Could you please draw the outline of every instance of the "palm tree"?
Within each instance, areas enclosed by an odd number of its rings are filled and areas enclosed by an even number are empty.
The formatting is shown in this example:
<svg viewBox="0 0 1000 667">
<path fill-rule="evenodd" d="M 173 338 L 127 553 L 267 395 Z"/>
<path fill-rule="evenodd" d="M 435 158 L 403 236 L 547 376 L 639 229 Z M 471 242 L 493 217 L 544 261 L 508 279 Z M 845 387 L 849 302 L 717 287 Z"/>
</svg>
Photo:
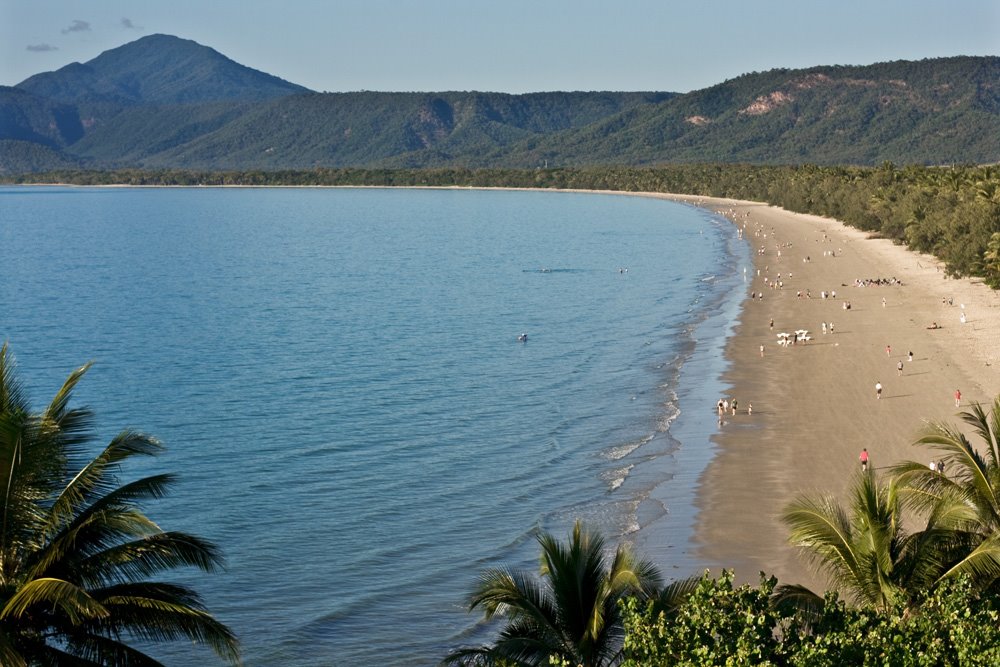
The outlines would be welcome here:
<svg viewBox="0 0 1000 667">
<path fill-rule="evenodd" d="M 882 484 L 873 471 L 859 473 L 852 484 L 850 506 L 846 509 L 832 496 L 800 497 L 788 506 L 782 518 L 791 529 L 790 541 L 804 550 L 820 570 L 828 574 L 834 587 L 845 591 L 859 604 L 885 610 L 896 604 L 908 604 L 937 580 L 941 567 L 936 555 L 941 541 L 946 540 L 947 535 L 930 524 L 928 530 L 910 535 L 901 527 L 902 511 L 899 482 L 893 478 Z M 822 598 L 800 586 L 782 586 L 776 591 L 775 602 L 806 610 L 822 604 Z"/>
<path fill-rule="evenodd" d="M 174 479 L 169 475 L 156 475 L 120 485 L 114 473 L 132 456 L 157 454 L 163 447 L 152 437 L 128 430 L 120 433 L 93 459 L 86 453 L 92 436 L 90 411 L 67 407 L 73 390 L 90 365 L 72 373 L 46 409 L 38 415 L 30 412 L 4 344 L 0 351 L 0 664 L 7 666 L 38 665 L 157 665 L 154 659 L 127 644 L 128 640 L 155 642 L 184 638 L 207 644 L 228 663 L 239 663 L 238 644 L 232 632 L 208 613 L 196 592 L 183 585 L 147 581 L 148 577 L 182 566 L 194 566 L 210 572 L 223 564 L 219 550 L 208 541 L 184 533 L 163 531 L 140 510 L 141 501 L 163 497 Z"/>
<path fill-rule="evenodd" d="M 445 665 L 547 665 L 554 659 L 585 667 L 615 665 L 620 662 L 624 631 L 618 602 L 628 596 L 657 600 L 659 606 L 667 610 L 676 607 L 676 598 L 690 593 L 698 581 L 674 584 L 659 598 L 660 575 L 652 563 L 635 557 L 625 545 L 619 545 L 610 564 L 606 559 L 606 542 L 599 534 L 586 532 L 577 521 L 567 544 L 543 533 L 538 536 L 542 551 L 540 579 L 523 572 L 500 568 L 487 569 L 481 576 L 479 585 L 470 598 L 470 610 L 482 607 L 488 620 L 500 615 L 506 617 L 507 623 L 494 645 L 455 651 L 444 660 Z"/>
<path fill-rule="evenodd" d="M 897 476 L 904 488 L 904 497 L 908 506 L 932 517 L 939 529 L 948 531 L 951 539 L 944 545 L 948 550 L 940 555 L 944 566 L 942 576 L 953 576 L 964 572 L 982 587 L 990 586 L 1000 581 L 1000 396 L 997 396 L 988 415 L 979 403 L 958 415 L 979 437 L 980 445 L 975 447 L 959 429 L 944 423 L 932 424 L 916 444 L 934 447 L 941 456 L 944 467 L 944 474 L 917 462 L 906 462 L 893 468 L 893 474 Z"/>
</svg>

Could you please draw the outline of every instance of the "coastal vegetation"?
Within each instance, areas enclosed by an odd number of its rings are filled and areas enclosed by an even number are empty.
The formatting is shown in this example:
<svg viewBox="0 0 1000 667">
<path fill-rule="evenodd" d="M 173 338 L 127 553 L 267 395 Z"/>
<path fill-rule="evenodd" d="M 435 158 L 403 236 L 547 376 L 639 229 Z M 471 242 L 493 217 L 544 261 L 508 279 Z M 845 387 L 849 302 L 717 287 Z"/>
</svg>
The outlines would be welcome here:
<svg viewBox="0 0 1000 667">
<path fill-rule="evenodd" d="M 942 259 L 947 275 L 981 277 L 994 288 L 1000 287 L 1000 168 L 994 165 L 937 167 L 899 166 L 886 162 L 877 167 L 763 166 L 722 164 L 665 166 L 645 168 L 609 167 L 518 170 L 496 169 L 317 169 L 305 171 L 271 171 L 205 172 L 180 170 L 56 171 L 5 178 L 6 183 L 65 183 L 81 185 L 248 186 L 292 185 L 297 186 L 495 187 L 598 190 L 684 194 L 760 201 L 792 211 L 837 219 L 853 227 Z"/>
<path fill-rule="evenodd" d="M 531 651 L 505 651 L 506 642 L 542 636 L 529 622 L 546 605 L 527 602 L 521 586 L 537 597 L 540 590 L 531 579 L 499 569 L 487 571 L 473 601 L 473 608 L 489 600 L 487 618 L 508 614 L 509 623 L 495 646 L 450 655 L 451 665 L 624 665 L 631 667 L 687 665 L 794 665 L 798 666 L 875 665 L 993 665 L 1000 661 L 1000 543 L 1000 400 L 998 396 L 988 414 L 979 404 L 960 416 L 982 440 L 976 447 L 958 429 L 946 424 L 932 424 L 916 445 L 933 447 L 945 470 L 910 461 L 891 468 L 885 481 L 873 470 L 860 472 L 853 482 L 847 507 L 828 496 L 798 498 L 784 512 L 791 543 L 803 549 L 819 570 L 829 574 L 830 589 L 821 596 L 797 585 L 783 585 L 761 573 L 760 585 L 734 587 L 732 572 L 677 582 L 653 595 L 649 586 L 660 576 L 644 567 L 649 585 L 621 588 L 618 613 L 601 616 L 603 633 L 613 623 L 623 638 L 620 651 L 594 653 L 584 658 L 558 641 L 533 642 Z M 543 575 L 552 576 L 553 566 L 577 575 L 592 571 L 581 562 L 600 562 L 596 553 L 585 559 L 552 560 L 549 551 L 561 549 L 550 536 L 543 536 Z M 567 595 L 549 627 L 558 628 L 576 618 L 589 618 L 578 628 L 594 627 L 593 607 Z M 552 580 L 570 590 L 605 590 L 596 578 L 586 587 L 571 576 Z M 922 524 L 922 529 L 907 533 L 904 524 Z M 579 524 L 570 543 L 579 550 Z"/>
<path fill-rule="evenodd" d="M 92 414 L 87 410 L 68 406 L 74 389 L 90 366 L 74 371 L 42 412 L 31 412 L 5 344 L 0 350 L 0 540 L 0 664 L 11 667 L 34 665 L 151 665 L 160 664 L 131 643 L 149 644 L 180 639 L 206 645 L 228 663 L 239 663 L 239 645 L 233 632 L 209 613 L 195 590 L 182 584 L 148 580 L 153 576 L 184 566 L 211 572 L 222 566 L 222 556 L 214 544 L 188 533 L 161 530 L 141 509 L 142 502 L 162 497 L 174 482 L 172 475 L 158 474 L 121 484 L 116 472 L 133 457 L 154 455 L 163 447 L 153 437 L 126 429 L 95 455 L 90 451 Z"/>
<path fill-rule="evenodd" d="M 470 599 L 470 609 L 483 608 L 487 621 L 501 615 L 507 622 L 494 645 L 454 651 L 445 662 L 456 665 L 490 665 L 494 664 L 549 665 L 552 658 L 583 667 L 596 667 L 620 662 L 623 635 L 621 604 L 627 597 L 650 602 L 660 595 L 661 581 L 658 569 L 649 561 L 637 558 L 625 545 L 619 545 L 610 561 L 606 560 L 606 543 L 601 535 L 584 530 L 578 521 L 565 545 L 545 532 L 537 537 L 542 550 L 540 580 L 524 572 L 501 567 L 486 570 Z M 654 606 L 661 607 L 670 601 L 658 600 Z M 676 595 L 676 586 L 668 590 Z"/>
</svg>

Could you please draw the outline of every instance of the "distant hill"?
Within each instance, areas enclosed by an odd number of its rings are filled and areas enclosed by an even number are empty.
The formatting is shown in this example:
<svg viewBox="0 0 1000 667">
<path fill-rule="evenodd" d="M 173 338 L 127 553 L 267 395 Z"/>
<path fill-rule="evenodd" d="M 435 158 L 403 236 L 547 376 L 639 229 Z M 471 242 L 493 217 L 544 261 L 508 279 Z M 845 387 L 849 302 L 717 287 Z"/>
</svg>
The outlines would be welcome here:
<svg viewBox="0 0 1000 667">
<path fill-rule="evenodd" d="M 889 160 L 905 164 L 988 163 L 1000 161 L 1000 57 L 955 57 L 914 62 L 904 61 L 852 67 L 838 66 L 748 74 L 709 88 L 677 97 L 656 106 L 638 108 L 600 122 L 541 141 L 519 145 L 501 155 L 487 156 L 511 167 L 547 160 L 568 166 L 601 163 L 642 164 L 708 162 L 739 162 L 755 164 L 849 164 L 870 165 Z"/>
<path fill-rule="evenodd" d="M 243 66 L 205 46 L 169 35 L 153 35 L 108 51 L 90 61 L 35 75 L 14 87 L 0 87 L 0 174 L 72 167 L 119 168 L 273 169 L 323 167 L 518 167 L 715 162 L 774 164 L 979 163 L 1000 162 L 1000 57 L 965 57 L 751 73 L 683 96 L 666 92 L 558 92 L 517 95 L 481 92 L 401 93 L 368 92 L 321 94 Z"/>
<path fill-rule="evenodd" d="M 16 88 L 63 103 L 73 103 L 101 101 L 135 105 L 186 104 L 225 101 L 262 101 L 293 94 L 311 92 L 306 88 L 239 64 L 210 48 L 185 39 L 158 34 L 148 36 L 103 53 L 84 64 L 73 63 L 53 72 L 37 74 L 18 84 Z"/>
<path fill-rule="evenodd" d="M 363 92 L 353 93 L 299 95 L 256 106 L 220 128 L 141 159 L 144 167 L 186 166 L 205 169 L 250 168 L 305 168 L 319 166 L 367 166 L 398 162 L 443 164 L 477 162 L 480 154 L 497 152 L 519 141 L 586 126 L 629 108 L 654 103 L 669 96 L 662 93 L 543 93 L 519 95 L 470 92 L 422 93 L 393 93 Z"/>
</svg>

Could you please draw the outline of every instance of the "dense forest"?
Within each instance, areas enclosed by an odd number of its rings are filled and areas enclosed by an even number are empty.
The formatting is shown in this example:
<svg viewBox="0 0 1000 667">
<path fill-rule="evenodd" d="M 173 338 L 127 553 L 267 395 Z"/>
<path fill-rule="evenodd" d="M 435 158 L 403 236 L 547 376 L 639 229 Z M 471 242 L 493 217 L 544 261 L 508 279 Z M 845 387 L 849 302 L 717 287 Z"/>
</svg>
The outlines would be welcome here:
<svg viewBox="0 0 1000 667">
<path fill-rule="evenodd" d="M 381 186 L 426 187 L 497 187 L 600 190 L 687 194 L 761 201 L 793 211 L 828 217 L 942 259 L 949 275 L 980 277 L 995 288 L 1000 286 L 1000 166 L 900 167 L 887 162 L 878 167 L 854 167 L 715 165 L 682 165 L 651 168 L 604 167 L 521 170 L 449 168 L 426 170 L 319 169 L 303 171 L 198 172 L 178 170 L 148 171 L 57 171 L 6 178 L 6 183 L 64 183 L 80 185 L 193 186 Z"/>
</svg>

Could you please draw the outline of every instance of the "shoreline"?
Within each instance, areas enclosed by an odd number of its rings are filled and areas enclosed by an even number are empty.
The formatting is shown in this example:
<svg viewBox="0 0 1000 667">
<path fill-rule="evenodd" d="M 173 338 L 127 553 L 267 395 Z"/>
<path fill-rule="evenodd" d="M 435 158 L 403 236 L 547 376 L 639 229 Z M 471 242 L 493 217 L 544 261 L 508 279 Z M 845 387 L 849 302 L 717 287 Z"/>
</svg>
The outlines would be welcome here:
<svg viewBox="0 0 1000 667">
<path fill-rule="evenodd" d="M 761 203 L 700 197 L 668 196 L 672 200 L 705 207 L 745 227 L 744 235 L 752 247 L 753 272 L 725 353 L 729 368 L 721 378 L 741 404 L 738 415 L 727 417 L 712 438 L 717 450 L 697 483 L 695 505 L 698 513 L 692 550 L 710 570 L 734 569 L 737 582 L 757 584 L 759 572 L 777 576 L 781 583 L 800 583 L 824 591 L 829 583 L 814 572 L 787 542 L 787 530 L 779 518 L 784 506 L 800 494 L 828 493 L 842 498 L 857 469 L 860 449 L 868 448 L 876 471 L 905 460 L 930 461 L 934 450 L 912 446 L 926 421 L 942 421 L 958 426 L 957 414 L 977 402 L 989 404 L 1000 391 L 1000 295 L 977 280 L 947 278 L 938 259 L 913 252 L 830 219 L 794 213 Z M 778 346 L 776 333 L 808 329 L 812 338 L 803 345 Z M 902 283 L 857 287 L 855 279 L 895 278 Z M 763 278 L 775 279 L 782 272 L 783 289 L 767 288 Z M 822 334 L 821 323 L 834 322 L 835 333 Z M 882 398 L 876 398 L 874 384 L 885 385 Z M 961 408 L 955 408 L 954 391 L 961 390 Z M 822 291 L 836 292 L 836 298 L 821 298 Z M 745 415 L 746 404 L 753 403 L 753 416 Z M 763 293 L 763 300 L 749 298 L 751 293 Z"/>
<path fill-rule="evenodd" d="M 705 420 L 695 416 L 691 442 L 671 426 L 671 434 L 681 442 L 681 454 L 709 462 L 697 470 L 680 462 L 658 487 L 670 509 L 683 493 L 694 496 L 680 501 L 691 516 L 671 515 L 663 525 L 643 526 L 634 537 L 644 554 L 655 558 L 666 575 L 694 562 L 703 570 L 735 569 L 737 582 L 756 584 L 760 570 L 784 583 L 801 583 L 819 591 L 828 587 L 786 542 L 787 530 L 779 519 L 783 507 L 801 493 L 829 493 L 842 497 L 857 467 L 858 451 L 867 446 L 876 470 L 904 460 L 929 461 L 933 450 L 912 447 L 925 419 L 959 425 L 955 415 L 975 402 L 990 403 L 1000 392 L 1000 295 L 976 280 L 946 278 L 938 259 L 913 252 L 830 219 L 793 213 L 763 203 L 685 195 L 597 190 L 444 186 L 405 186 L 409 189 L 506 190 L 651 197 L 704 208 L 743 226 L 753 268 L 734 313 L 725 313 L 724 370 L 719 378 L 687 369 L 697 383 L 730 387 L 728 396 L 740 400 L 740 414 L 727 417 L 705 444 Z M 23 184 L 11 187 L 177 188 L 386 188 L 391 186 L 184 186 Z M 706 410 L 709 433 L 715 421 L 714 397 L 682 383 L 676 390 L 688 410 Z M 809 329 L 812 341 L 787 348 L 777 346 L 775 333 Z M 903 284 L 855 288 L 855 279 L 896 277 Z M 784 289 L 767 289 L 762 278 L 775 279 L 780 270 Z M 820 323 L 834 322 L 836 334 L 821 334 Z M 882 399 L 875 399 L 874 382 L 885 385 Z M 963 404 L 956 410 L 952 394 L 960 388 Z M 750 292 L 763 292 L 763 300 L 749 300 Z M 675 544 L 680 534 L 691 537 L 690 543 Z M 821 299 L 824 290 L 837 292 L 836 298 Z M 968 320 L 959 322 L 962 303 Z M 851 311 L 842 309 L 843 301 L 851 301 Z M 752 402 L 754 415 L 744 413 Z M 936 321 L 941 329 L 925 328 Z"/>
</svg>

